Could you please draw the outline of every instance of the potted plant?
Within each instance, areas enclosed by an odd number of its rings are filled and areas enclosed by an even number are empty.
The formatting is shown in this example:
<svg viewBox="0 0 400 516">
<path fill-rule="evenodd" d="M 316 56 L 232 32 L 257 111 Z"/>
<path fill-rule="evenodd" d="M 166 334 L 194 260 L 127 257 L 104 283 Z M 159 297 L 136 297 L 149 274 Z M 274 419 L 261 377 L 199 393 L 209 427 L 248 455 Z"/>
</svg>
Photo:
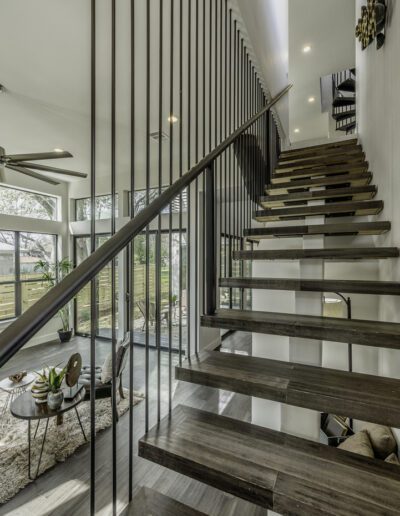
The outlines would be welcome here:
<svg viewBox="0 0 400 516">
<path fill-rule="evenodd" d="M 63 402 L 64 396 L 61 386 L 65 376 L 66 372 L 66 367 L 60 370 L 57 365 L 56 367 L 47 367 L 47 374 L 49 390 L 47 398 L 47 403 L 48 407 L 52 410 L 58 410 Z"/>
<path fill-rule="evenodd" d="M 54 287 L 57 282 L 65 278 L 71 271 L 73 267 L 72 262 L 67 258 L 63 258 L 62 260 L 56 263 L 51 263 L 47 261 L 41 260 L 37 262 L 33 271 L 41 273 L 42 282 L 47 285 L 47 289 L 49 290 Z M 59 337 L 61 342 L 68 342 L 72 336 L 72 330 L 70 326 L 70 304 L 68 303 L 59 310 L 58 314 L 62 323 L 62 328 L 58 330 Z"/>
</svg>

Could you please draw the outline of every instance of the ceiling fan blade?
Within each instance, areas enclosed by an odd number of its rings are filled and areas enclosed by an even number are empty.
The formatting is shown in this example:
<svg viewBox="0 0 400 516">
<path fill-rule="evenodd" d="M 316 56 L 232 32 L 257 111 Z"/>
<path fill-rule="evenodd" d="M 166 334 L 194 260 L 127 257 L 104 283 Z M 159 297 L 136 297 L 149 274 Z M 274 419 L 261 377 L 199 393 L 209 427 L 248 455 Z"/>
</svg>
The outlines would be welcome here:
<svg viewBox="0 0 400 516">
<path fill-rule="evenodd" d="M 23 167 L 27 167 L 31 169 L 41 170 L 44 171 L 58 173 L 81 178 L 87 178 L 87 174 L 79 172 L 63 169 L 52 167 L 34 163 L 26 162 L 16 162 L 15 165 Z"/>
<path fill-rule="evenodd" d="M 49 183 L 50 184 L 57 185 L 61 184 L 59 182 L 30 170 L 10 164 L 6 164 L 5 167 L 6 168 L 13 170 L 42 181 Z"/>
<path fill-rule="evenodd" d="M 3 160 L 11 162 L 21 161 L 40 160 L 67 158 L 73 157 L 72 154 L 67 151 L 57 152 L 52 152 L 38 153 L 26 154 L 6 155 L 1 157 Z"/>
</svg>

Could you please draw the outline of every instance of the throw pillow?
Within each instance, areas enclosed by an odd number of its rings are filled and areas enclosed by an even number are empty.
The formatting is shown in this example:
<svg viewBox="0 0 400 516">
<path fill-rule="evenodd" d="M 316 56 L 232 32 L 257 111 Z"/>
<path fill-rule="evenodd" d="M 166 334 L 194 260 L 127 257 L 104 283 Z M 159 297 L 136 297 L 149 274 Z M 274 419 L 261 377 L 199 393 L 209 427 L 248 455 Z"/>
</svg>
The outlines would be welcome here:
<svg viewBox="0 0 400 516">
<path fill-rule="evenodd" d="M 367 432 L 365 430 L 358 432 L 348 438 L 337 447 L 343 450 L 348 451 L 362 455 L 367 457 L 374 458 L 374 452 Z"/>
<path fill-rule="evenodd" d="M 391 454 L 397 451 L 397 444 L 393 434 L 390 428 L 385 426 L 374 424 L 367 424 L 364 428 L 368 434 L 376 457 L 383 460 Z"/>
<path fill-rule="evenodd" d="M 112 378 L 112 353 L 110 352 L 106 357 L 102 367 L 101 374 L 101 382 L 104 384 L 111 382 Z"/>
<path fill-rule="evenodd" d="M 398 457 L 395 453 L 391 453 L 385 460 L 385 462 L 397 465 L 400 465 L 400 462 Z"/>
</svg>

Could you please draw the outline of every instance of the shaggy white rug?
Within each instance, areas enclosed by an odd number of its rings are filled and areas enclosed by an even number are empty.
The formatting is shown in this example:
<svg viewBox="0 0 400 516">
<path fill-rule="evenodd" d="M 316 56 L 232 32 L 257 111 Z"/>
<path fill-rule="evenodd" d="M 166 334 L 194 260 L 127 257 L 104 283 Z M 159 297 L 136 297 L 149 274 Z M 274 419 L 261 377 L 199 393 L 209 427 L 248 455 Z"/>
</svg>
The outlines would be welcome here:
<svg viewBox="0 0 400 516">
<path fill-rule="evenodd" d="M 18 491 L 31 482 L 27 472 L 28 458 L 27 421 L 15 418 L 10 415 L 0 422 L 0 503 L 4 503 L 15 495 Z M 39 474 L 54 466 L 58 462 L 62 462 L 76 450 L 85 443 L 75 412 L 72 410 L 64 414 L 64 422 L 61 426 L 56 426 L 56 418 L 51 418 L 49 424 L 46 440 L 43 452 Z M 96 403 L 96 433 L 112 425 L 112 416 L 110 399 L 98 399 Z M 36 427 L 35 420 L 31 425 L 31 475 L 35 477 L 46 420 L 42 420 L 35 439 L 33 438 Z M 90 439 L 90 402 L 86 401 L 79 404 L 77 408 L 88 440 Z M 121 400 L 118 407 L 120 417 L 129 409 L 129 391 L 124 389 L 126 398 Z M 134 392 L 134 406 L 145 398 L 140 393 Z M 5 403 L 6 393 L 0 391 L 0 407 Z"/>
</svg>

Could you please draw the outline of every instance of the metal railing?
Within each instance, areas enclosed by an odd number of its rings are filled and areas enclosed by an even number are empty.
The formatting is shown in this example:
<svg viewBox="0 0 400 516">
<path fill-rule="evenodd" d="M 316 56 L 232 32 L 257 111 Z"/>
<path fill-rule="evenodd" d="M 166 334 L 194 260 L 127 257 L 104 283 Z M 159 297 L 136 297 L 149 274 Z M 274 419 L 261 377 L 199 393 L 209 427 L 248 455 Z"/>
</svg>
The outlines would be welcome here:
<svg viewBox="0 0 400 516">
<path fill-rule="evenodd" d="M 145 406 L 144 429 L 148 431 L 152 418 L 160 422 L 163 410 L 172 411 L 173 331 L 177 331 L 177 358 L 181 364 L 183 357 L 199 350 L 199 318 L 202 313 L 213 314 L 221 304 L 217 276 L 232 276 L 239 265 L 232 260 L 232 252 L 245 246 L 243 230 L 251 226 L 252 215 L 277 158 L 280 140 L 270 109 L 289 92 L 290 85 L 268 102 L 259 76 L 246 48 L 243 37 L 226 0 L 159 1 L 159 17 L 154 21 L 149 2 L 131 2 L 131 120 L 130 221 L 117 231 L 115 215 L 117 160 L 116 145 L 117 21 L 115 0 L 111 0 L 110 135 L 112 216 L 110 238 L 96 250 L 95 198 L 96 194 L 96 120 L 97 90 L 96 53 L 98 5 L 92 0 L 91 36 L 92 115 L 91 120 L 91 254 L 66 277 L 0 334 L 0 366 L 5 365 L 48 321 L 90 283 L 90 356 L 91 372 L 90 435 L 91 439 L 90 478 L 90 515 L 96 512 L 96 470 L 95 385 L 97 310 L 97 275 L 111 263 L 110 300 L 110 327 L 113 370 L 112 393 L 112 513 L 117 512 L 117 440 L 116 363 L 118 323 L 116 298 L 117 288 L 116 268 L 123 251 L 127 266 L 125 305 L 119 308 L 128 314 L 125 329 L 130 333 L 129 379 L 129 501 L 133 492 L 133 411 L 135 323 L 135 308 L 138 287 L 134 270 L 137 239 L 144 239 L 144 382 Z M 161 390 L 161 365 L 162 259 L 161 239 L 164 231 L 168 235 L 167 282 L 168 315 L 167 360 L 168 378 L 164 403 Z M 174 231 L 178 233 L 177 244 L 177 327 L 172 327 L 172 253 L 172 237 Z M 150 287 L 150 237 L 154 233 L 154 292 L 155 320 L 154 347 L 150 343 L 150 310 L 152 306 Z M 145 121 L 144 134 L 144 169 L 137 166 L 138 146 L 136 142 L 138 110 L 142 107 Z M 156 410 L 150 412 L 150 353 L 153 347 L 156 355 Z M 178 130 L 170 122 L 168 151 L 162 143 L 164 113 L 167 108 L 171 118 L 177 112 Z M 158 127 L 158 151 L 151 153 L 151 113 L 156 104 Z M 146 207 L 135 213 L 135 193 L 143 176 L 145 181 Z M 159 88 L 156 99 L 152 93 L 155 55 L 151 43 L 156 31 L 158 36 L 157 77 Z M 227 292 L 228 307 L 243 306 L 244 300 L 231 289 Z M 145 27 L 145 41 L 138 47 L 136 31 L 139 23 Z M 137 81 L 144 78 L 145 94 L 138 99 Z M 138 57 L 145 54 L 145 67 L 137 75 Z M 188 213 L 183 213 L 182 194 L 186 190 Z M 179 213 L 165 212 L 178 199 Z M 158 197 L 150 202 L 151 188 L 158 188 Z M 167 29 L 170 49 L 167 56 L 164 47 Z M 167 107 L 163 89 L 167 84 L 170 93 Z M 155 154 L 158 159 L 155 175 L 151 172 Z M 183 334 L 183 318 L 187 320 L 186 339 Z M 165 171 L 169 177 L 169 186 L 165 188 Z M 166 59 L 170 66 L 167 74 L 165 65 Z M 184 303 L 184 289 L 186 293 L 186 315 Z"/>
</svg>

